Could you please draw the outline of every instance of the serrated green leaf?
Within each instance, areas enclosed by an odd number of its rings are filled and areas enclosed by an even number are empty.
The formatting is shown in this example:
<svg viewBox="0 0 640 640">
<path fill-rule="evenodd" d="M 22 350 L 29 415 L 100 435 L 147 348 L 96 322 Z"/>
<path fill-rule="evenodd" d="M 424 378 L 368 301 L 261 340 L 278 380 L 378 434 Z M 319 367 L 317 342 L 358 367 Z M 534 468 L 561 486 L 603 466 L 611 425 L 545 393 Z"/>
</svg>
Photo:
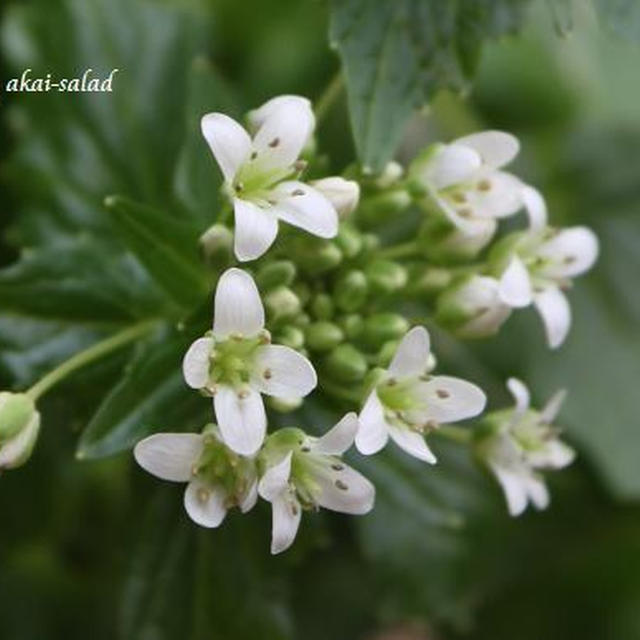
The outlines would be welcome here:
<svg viewBox="0 0 640 640">
<path fill-rule="evenodd" d="M 190 341 L 187 336 L 169 333 L 139 345 L 137 353 L 126 369 L 120 381 L 108 394 L 80 438 L 77 449 L 77 456 L 84 459 L 106 457 L 131 447 L 141 438 L 153 431 L 177 431 L 202 427 L 210 417 L 211 405 L 186 387 L 182 374 L 181 363 Z"/>
<path fill-rule="evenodd" d="M 482 0 L 478 2 L 442 2 L 438 0 L 397 0 L 393 3 L 376 0 L 332 0 L 330 39 L 340 54 L 346 79 L 352 128 L 360 161 L 366 169 L 379 171 L 393 154 L 403 134 L 407 120 L 415 109 L 425 104 L 436 90 L 447 87 L 459 89 L 465 87 L 469 74 L 474 72 L 481 45 L 485 38 L 498 36 L 519 26 L 522 10 L 529 0 Z"/>
<path fill-rule="evenodd" d="M 188 222 L 175 219 L 162 212 L 119 196 L 110 196 L 104 201 L 115 222 L 117 229 L 127 246 L 142 263 L 158 285 L 171 295 L 176 302 L 188 309 L 196 306 L 201 303 L 209 292 L 209 283 L 204 267 L 198 256 L 198 229 Z"/>
</svg>

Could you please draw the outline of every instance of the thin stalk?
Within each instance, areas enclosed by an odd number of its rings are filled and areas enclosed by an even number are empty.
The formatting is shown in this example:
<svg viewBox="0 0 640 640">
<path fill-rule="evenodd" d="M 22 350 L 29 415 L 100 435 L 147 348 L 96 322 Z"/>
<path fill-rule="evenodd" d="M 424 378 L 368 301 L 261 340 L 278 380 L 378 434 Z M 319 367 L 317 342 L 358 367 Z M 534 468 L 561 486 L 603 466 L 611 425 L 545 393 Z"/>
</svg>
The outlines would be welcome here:
<svg viewBox="0 0 640 640">
<path fill-rule="evenodd" d="M 78 369 L 92 362 L 97 360 L 144 335 L 150 332 L 158 321 L 144 321 L 121 331 L 103 340 L 72 356 L 42 378 L 26 392 L 32 399 L 36 400 L 56 384 Z"/>
<path fill-rule="evenodd" d="M 316 122 L 319 123 L 326 117 L 340 95 L 344 85 L 344 80 L 342 75 L 339 70 L 333 77 L 317 101 L 315 107 Z"/>
<path fill-rule="evenodd" d="M 444 437 L 451 440 L 465 445 L 470 444 L 473 437 L 472 431 L 468 428 L 451 425 L 440 425 L 433 433 Z"/>
<path fill-rule="evenodd" d="M 413 256 L 419 253 L 419 247 L 415 241 L 409 241 L 407 242 L 381 248 L 377 253 L 379 257 L 387 259 L 393 259 Z"/>
</svg>

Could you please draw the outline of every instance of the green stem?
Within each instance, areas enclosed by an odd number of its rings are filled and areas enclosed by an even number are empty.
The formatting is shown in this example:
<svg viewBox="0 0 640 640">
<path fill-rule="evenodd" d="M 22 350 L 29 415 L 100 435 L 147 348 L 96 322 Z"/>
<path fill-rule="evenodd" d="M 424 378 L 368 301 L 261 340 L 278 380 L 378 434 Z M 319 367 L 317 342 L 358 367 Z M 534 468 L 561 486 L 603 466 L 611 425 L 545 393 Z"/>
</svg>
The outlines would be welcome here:
<svg viewBox="0 0 640 640">
<path fill-rule="evenodd" d="M 419 247 L 415 241 L 410 241 L 382 248 L 377 253 L 378 257 L 389 259 L 393 259 L 412 256 L 419 253 Z"/>
<path fill-rule="evenodd" d="M 78 369 L 94 361 L 150 332 L 158 321 L 144 321 L 121 331 L 103 340 L 72 356 L 42 378 L 26 392 L 34 401 L 40 397 L 56 384 Z"/>
<path fill-rule="evenodd" d="M 472 431 L 468 428 L 451 425 L 440 425 L 433 433 L 444 437 L 461 444 L 469 445 L 473 437 Z"/>
<path fill-rule="evenodd" d="M 317 101 L 315 107 L 316 122 L 319 123 L 324 119 L 333 106 L 342 91 L 344 83 L 343 76 L 339 70 L 333 77 Z"/>
</svg>

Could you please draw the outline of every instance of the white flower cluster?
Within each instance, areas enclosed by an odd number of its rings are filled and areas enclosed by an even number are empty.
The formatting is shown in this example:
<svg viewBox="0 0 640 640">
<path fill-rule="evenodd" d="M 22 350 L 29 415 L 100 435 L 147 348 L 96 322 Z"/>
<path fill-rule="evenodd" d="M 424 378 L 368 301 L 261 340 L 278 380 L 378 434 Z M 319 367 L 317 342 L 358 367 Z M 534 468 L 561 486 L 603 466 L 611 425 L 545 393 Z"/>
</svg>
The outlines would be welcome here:
<svg viewBox="0 0 640 640">
<path fill-rule="evenodd" d="M 431 374 L 435 362 L 427 330 L 391 314 L 378 313 L 374 322 L 350 312 L 360 308 L 370 291 L 383 297 L 411 285 L 405 267 L 374 256 L 363 270 L 353 269 L 333 279 L 335 301 L 321 286 L 312 307 L 319 321 L 305 333 L 293 325 L 277 334 L 285 344 L 272 344 L 260 291 L 250 272 L 231 266 L 220 277 L 216 288 L 212 329 L 192 343 L 182 362 L 186 385 L 213 399 L 214 420 L 199 433 L 159 433 L 140 441 L 134 450 L 137 462 L 160 479 L 188 483 L 184 500 L 189 517 L 204 527 L 219 527 L 231 506 L 248 512 L 260 497 L 272 504 L 272 553 L 279 553 L 293 544 L 304 510 L 322 507 L 349 514 L 365 514 L 374 506 L 374 485 L 341 459 L 353 443 L 361 454 L 373 455 L 391 440 L 409 454 L 432 465 L 437 461 L 425 438 L 442 426 L 475 417 L 484 412 L 486 396 L 479 386 L 455 377 Z M 433 146 L 412 163 L 406 176 L 396 163 L 374 181 L 368 209 L 398 210 L 416 203 L 430 214 L 422 235 L 427 248 L 424 253 L 446 276 L 438 292 L 436 319 L 462 336 L 477 337 L 493 334 L 514 309 L 534 304 L 544 321 L 549 344 L 556 348 L 566 337 L 571 316 L 564 293 L 572 278 L 590 268 L 598 252 L 594 234 L 583 226 L 558 231 L 547 226 L 545 204 L 539 193 L 502 169 L 519 153 L 518 141 L 509 134 L 491 131 L 466 136 L 450 144 Z M 234 210 L 234 255 L 241 262 L 258 259 L 274 244 L 280 220 L 325 240 L 340 236 L 340 249 L 301 255 L 307 266 L 321 264 L 319 274 L 335 266 L 342 255 L 357 256 L 366 242 L 340 221 L 349 213 L 357 217 L 361 193 L 359 183 L 336 176 L 303 183 L 304 156 L 311 143 L 316 122 L 308 99 L 281 95 L 248 114 L 248 130 L 224 114 L 212 113 L 202 118 L 202 132 L 224 176 L 224 190 Z M 502 485 L 512 514 L 520 514 L 530 499 L 538 508 L 548 504 L 548 494 L 539 470 L 566 466 L 574 453 L 558 440 L 552 424 L 563 396 L 555 396 L 541 413 L 530 409 L 527 387 L 512 378 L 508 385 L 516 398 L 516 409 L 490 413 L 474 436 L 475 447 Z M 304 343 L 313 351 L 334 350 L 327 361 L 341 367 L 361 401 L 360 414 L 348 413 L 322 437 L 314 437 L 293 426 L 269 432 L 263 394 L 293 408 L 315 389 L 319 380 Z M 507 235 L 494 244 L 485 263 L 457 270 L 460 263 L 473 259 L 495 238 L 499 220 L 524 208 L 529 212 L 529 229 Z M 296 294 L 283 286 L 264 300 L 277 319 L 299 314 L 301 325 L 309 321 Z M 379 351 L 366 379 L 368 361 L 350 345 L 337 346 L 347 336 L 359 336 Z M 270 277 L 293 278 L 293 266 L 283 260 L 269 263 Z M 225 243 L 227 228 L 216 224 L 209 235 L 218 243 Z M 345 314 L 340 325 L 328 321 L 336 304 Z"/>
</svg>

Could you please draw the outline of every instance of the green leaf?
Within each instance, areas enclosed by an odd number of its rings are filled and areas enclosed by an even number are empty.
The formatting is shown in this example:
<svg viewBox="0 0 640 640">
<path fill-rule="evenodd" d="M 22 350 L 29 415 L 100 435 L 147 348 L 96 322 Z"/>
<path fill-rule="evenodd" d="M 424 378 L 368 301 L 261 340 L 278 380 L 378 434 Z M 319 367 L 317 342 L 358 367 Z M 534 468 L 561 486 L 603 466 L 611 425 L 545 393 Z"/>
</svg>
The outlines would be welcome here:
<svg viewBox="0 0 640 640">
<path fill-rule="evenodd" d="M 359 157 L 365 169 L 379 171 L 393 154 L 403 134 L 407 120 L 414 110 L 427 102 L 436 90 L 447 87 L 465 88 L 470 74 L 475 70 L 481 44 L 485 38 L 498 36 L 518 27 L 526 0 L 506 0 L 470 2 L 441 2 L 437 0 L 397 0 L 393 3 L 376 0 L 332 0 L 330 38 L 342 60 L 346 79 L 353 132 Z"/>
<path fill-rule="evenodd" d="M 84 431 L 78 444 L 77 456 L 84 459 L 105 457 L 129 448 L 139 440 L 153 431 L 179 431 L 202 427 L 211 417 L 211 404 L 186 387 L 182 375 L 181 362 L 192 338 L 184 335 L 168 333 L 155 338 L 144 344 L 139 345 L 138 352 L 126 369 L 120 381 L 109 393 Z"/>
<path fill-rule="evenodd" d="M 637 42 L 640 41 L 640 4 L 635 0 L 593 0 L 593 4 L 603 25 L 616 34 Z"/>
<path fill-rule="evenodd" d="M 176 302 L 187 308 L 192 308 L 201 303 L 209 292 L 209 283 L 202 263 L 198 256 L 198 231 L 195 226 L 185 221 L 179 221 L 161 212 L 119 196 L 109 196 L 105 202 L 125 243 L 146 268 L 157 284 L 173 297 Z"/>
</svg>

